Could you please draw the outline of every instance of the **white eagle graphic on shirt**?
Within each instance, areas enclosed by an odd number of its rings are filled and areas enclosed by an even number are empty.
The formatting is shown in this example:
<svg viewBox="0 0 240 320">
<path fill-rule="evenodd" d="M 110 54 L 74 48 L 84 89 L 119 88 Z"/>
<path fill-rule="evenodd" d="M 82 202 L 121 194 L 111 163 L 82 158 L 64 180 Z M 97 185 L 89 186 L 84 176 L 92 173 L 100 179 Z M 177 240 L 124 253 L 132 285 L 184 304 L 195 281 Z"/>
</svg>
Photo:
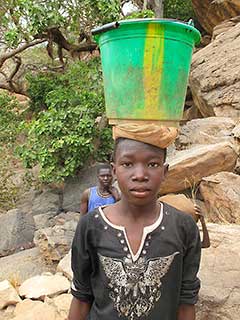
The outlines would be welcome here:
<svg viewBox="0 0 240 320">
<path fill-rule="evenodd" d="M 176 252 L 171 255 L 164 257 L 160 257 L 152 259 L 139 258 L 135 263 L 131 259 L 125 258 L 122 262 L 122 260 L 104 256 L 99 254 L 100 261 L 102 265 L 107 278 L 109 279 L 110 296 L 118 313 L 119 317 L 124 316 L 131 320 L 139 318 L 143 316 L 147 316 L 154 307 L 155 303 L 160 299 L 161 295 L 160 286 L 161 288 L 161 280 L 167 273 L 176 255 L 180 252 Z"/>
</svg>

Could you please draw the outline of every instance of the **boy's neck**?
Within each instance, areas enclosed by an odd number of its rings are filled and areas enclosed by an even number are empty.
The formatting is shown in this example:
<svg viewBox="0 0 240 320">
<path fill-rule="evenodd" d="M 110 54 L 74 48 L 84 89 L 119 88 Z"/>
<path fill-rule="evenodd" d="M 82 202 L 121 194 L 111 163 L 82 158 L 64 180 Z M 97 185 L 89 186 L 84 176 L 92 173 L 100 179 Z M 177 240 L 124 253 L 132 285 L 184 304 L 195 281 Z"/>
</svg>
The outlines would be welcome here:
<svg viewBox="0 0 240 320">
<path fill-rule="evenodd" d="M 136 205 L 129 203 L 125 202 L 123 198 L 122 200 L 119 201 L 119 208 L 122 216 L 126 216 L 127 220 L 134 221 L 143 221 L 155 219 L 158 217 L 160 208 L 156 200 L 152 202 L 144 205 Z"/>
</svg>

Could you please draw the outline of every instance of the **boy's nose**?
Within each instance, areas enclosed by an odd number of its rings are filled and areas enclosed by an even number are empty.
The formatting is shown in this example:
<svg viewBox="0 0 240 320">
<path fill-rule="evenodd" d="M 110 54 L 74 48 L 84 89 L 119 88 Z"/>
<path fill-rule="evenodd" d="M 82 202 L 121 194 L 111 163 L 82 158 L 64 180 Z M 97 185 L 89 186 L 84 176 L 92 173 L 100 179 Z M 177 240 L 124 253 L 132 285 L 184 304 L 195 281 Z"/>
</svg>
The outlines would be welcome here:
<svg viewBox="0 0 240 320">
<path fill-rule="evenodd" d="M 138 165 L 140 166 L 136 166 L 136 167 L 133 174 L 132 178 L 133 180 L 144 181 L 148 181 L 148 176 L 145 168 L 143 167 L 145 166 Z"/>
</svg>

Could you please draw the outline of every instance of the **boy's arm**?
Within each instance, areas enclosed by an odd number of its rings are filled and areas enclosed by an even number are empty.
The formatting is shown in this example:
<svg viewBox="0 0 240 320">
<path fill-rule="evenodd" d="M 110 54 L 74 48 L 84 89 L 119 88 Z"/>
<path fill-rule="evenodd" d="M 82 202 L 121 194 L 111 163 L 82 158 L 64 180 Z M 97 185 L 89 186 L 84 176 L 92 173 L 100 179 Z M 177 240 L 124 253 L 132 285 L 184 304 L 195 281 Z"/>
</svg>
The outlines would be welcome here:
<svg viewBox="0 0 240 320">
<path fill-rule="evenodd" d="M 89 193 L 89 189 L 86 189 L 83 193 L 81 198 L 80 207 L 80 213 L 83 214 L 87 213 L 88 209 L 88 205 Z"/>
<path fill-rule="evenodd" d="M 69 313 L 67 320 L 86 320 L 90 310 L 91 306 L 91 304 L 87 302 L 80 301 L 80 300 L 74 297 L 73 297 L 70 308 Z"/>
<path fill-rule="evenodd" d="M 200 287 L 200 282 L 197 275 L 199 269 L 201 252 L 201 244 L 199 232 L 198 228 L 194 220 L 190 217 L 186 215 L 186 219 L 184 223 L 184 227 L 186 236 L 185 243 L 185 253 L 183 259 L 183 263 L 182 280 L 180 296 L 178 311 L 178 316 L 177 320 L 195 320 L 195 305 L 198 299 L 198 294 Z"/>
<path fill-rule="evenodd" d="M 196 306 L 192 305 L 183 304 L 179 306 L 178 311 L 177 320 L 195 320 L 195 307 Z"/>
</svg>

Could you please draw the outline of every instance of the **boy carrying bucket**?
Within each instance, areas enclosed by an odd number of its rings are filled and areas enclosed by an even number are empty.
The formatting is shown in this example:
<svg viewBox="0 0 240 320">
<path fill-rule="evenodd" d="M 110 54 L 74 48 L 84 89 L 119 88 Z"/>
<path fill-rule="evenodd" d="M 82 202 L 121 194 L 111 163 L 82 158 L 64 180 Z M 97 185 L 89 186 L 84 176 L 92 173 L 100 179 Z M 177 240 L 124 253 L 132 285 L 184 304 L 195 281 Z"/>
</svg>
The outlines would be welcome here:
<svg viewBox="0 0 240 320">
<path fill-rule="evenodd" d="M 113 205 L 96 209 L 92 214 L 86 215 L 79 222 L 72 245 L 72 267 L 74 276 L 72 286 L 73 298 L 69 313 L 68 320 L 161 320 L 195 320 L 195 310 L 194 305 L 197 301 L 200 284 L 197 274 L 199 268 L 201 245 L 198 229 L 192 217 L 179 211 L 165 203 L 157 202 L 159 188 L 167 172 L 168 166 L 165 162 L 167 146 L 176 138 L 176 129 L 148 125 L 144 127 L 136 126 L 129 127 L 123 125 L 114 129 L 115 146 L 113 169 L 119 184 L 122 194 L 121 200 Z"/>
</svg>

